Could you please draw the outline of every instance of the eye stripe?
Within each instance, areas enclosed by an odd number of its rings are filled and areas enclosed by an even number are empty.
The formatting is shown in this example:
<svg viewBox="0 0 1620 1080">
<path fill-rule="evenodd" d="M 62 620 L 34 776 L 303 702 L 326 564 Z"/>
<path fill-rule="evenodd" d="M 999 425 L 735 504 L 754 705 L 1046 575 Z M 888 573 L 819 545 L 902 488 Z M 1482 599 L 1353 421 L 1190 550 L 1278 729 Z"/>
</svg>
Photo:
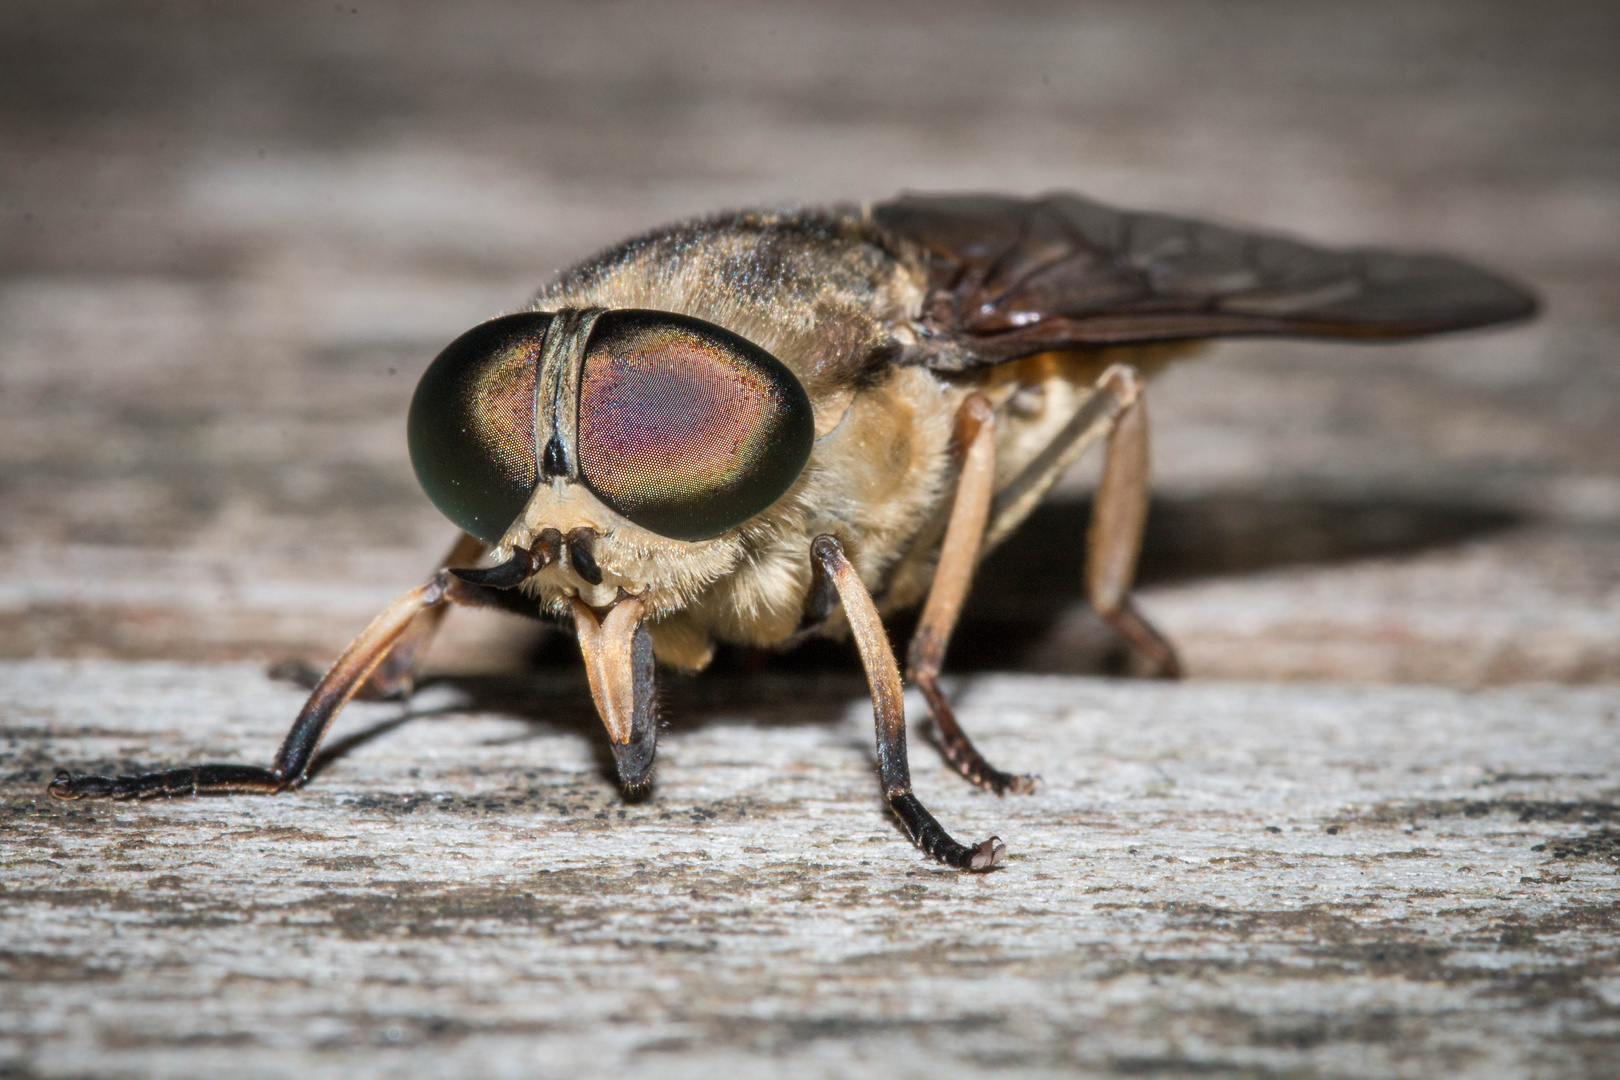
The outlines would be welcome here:
<svg viewBox="0 0 1620 1080">
<path fill-rule="evenodd" d="M 604 311 L 600 308 L 563 308 L 555 312 L 547 329 L 540 357 L 534 401 L 534 444 L 543 448 L 541 478 L 556 477 L 578 478 L 575 448 L 577 441 L 577 397 L 583 361 L 595 324 Z"/>
</svg>

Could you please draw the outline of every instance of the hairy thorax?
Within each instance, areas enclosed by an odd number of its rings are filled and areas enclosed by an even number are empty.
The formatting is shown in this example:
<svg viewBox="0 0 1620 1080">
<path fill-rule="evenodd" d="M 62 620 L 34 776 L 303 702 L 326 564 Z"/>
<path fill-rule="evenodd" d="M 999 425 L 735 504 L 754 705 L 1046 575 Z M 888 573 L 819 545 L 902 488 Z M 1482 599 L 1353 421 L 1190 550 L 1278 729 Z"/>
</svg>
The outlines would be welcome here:
<svg viewBox="0 0 1620 1080">
<path fill-rule="evenodd" d="M 1119 350 L 1043 355 L 969 374 L 943 374 L 901 359 L 917 342 L 915 326 L 927 279 L 915 254 L 888 245 L 852 210 L 806 217 L 748 214 L 706 223 L 700 259 L 684 227 L 640 237 L 565 273 L 534 300 L 537 309 L 569 307 L 645 308 L 696 316 L 741 332 L 780 358 L 804 384 L 814 410 L 816 438 L 808 464 L 793 486 L 762 514 L 712 539 L 689 542 L 662 537 L 621 518 L 577 483 L 541 484 L 498 547 L 530 546 L 544 529 L 594 529 L 600 583 L 587 582 L 564 560 L 552 564 L 525 584 L 553 613 L 566 619 L 574 596 L 600 610 L 629 595 L 642 598 L 656 656 L 665 665 L 692 671 L 708 664 L 717 641 L 770 648 L 787 644 L 808 630 L 838 636 L 845 628 L 837 611 L 806 627 L 807 602 L 813 587 L 809 546 L 818 535 L 833 534 L 885 613 L 917 604 L 925 595 L 949 509 L 957 465 L 952 440 L 956 412 L 967 393 L 985 392 L 996 406 L 998 489 L 1030 466 L 1090 395 L 1096 376 L 1117 359 L 1156 369 L 1172 350 Z M 1031 500 L 992 520 L 987 539 L 993 544 L 1015 527 L 1034 504 Z M 1085 446 L 1083 440 L 1038 487 L 1042 492 Z"/>
</svg>

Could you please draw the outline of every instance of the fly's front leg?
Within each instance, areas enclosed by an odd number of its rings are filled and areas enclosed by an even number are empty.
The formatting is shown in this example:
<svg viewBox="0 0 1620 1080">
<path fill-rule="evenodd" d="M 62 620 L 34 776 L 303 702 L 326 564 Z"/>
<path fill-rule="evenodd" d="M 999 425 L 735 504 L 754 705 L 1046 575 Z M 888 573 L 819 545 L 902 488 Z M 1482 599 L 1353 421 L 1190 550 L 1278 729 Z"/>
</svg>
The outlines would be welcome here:
<svg viewBox="0 0 1620 1080">
<path fill-rule="evenodd" d="M 880 778 L 885 798 L 917 845 L 941 862 L 964 870 L 987 871 L 1003 862 L 1007 850 L 998 836 L 968 848 L 951 837 L 913 794 L 909 772 L 902 684 L 899 669 L 874 603 L 835 538 L 825 534 L 814 541 L 811 550 L 815 566 L 830 580 L 840 599 L 860 653 L 872 693 Z"/>
<path fill-rule="evenodd" d="M 415 682 L 427 650 L 435 637 L 448 610 L 448 604 L 440 604 L 420 610 L 354 696 L 364 700 L 376 700 L 409 697 L 415 687 Z M 488 547 L 486 543 L 464 532 L 439 563 L 440 569 L 473 566 Z"/>
<path fill-rule="evenodd" d="M 976 392 L 967 397 L 958 410 L 955 440 L 962 461 L 954 502 L 942 545 L 934 579 L 908 654 L 909 675 L 926 697 L 947 759 L 965 778 L 999 795 L 1009 792 L 1026 793 L 1034 790 L 1036 776 L 1002 773 L 983 757 L 962 730 L 937 682 L 949 641 L 958 620 L 977 563 L 994 493 L 995 431 L 993 406 L 986 396 Z"/>
<path fill-rule="evenodd" d="M 61 799 L 95 798 L 134 799 L 232 793 L 272 794 L 301 785 L 329 724 L 422 616 L 450 604 L 512 608 L 514 598 L 502 590 L 464 581 L 452 571 L 440 569 L 423 585 L 406 593 L 383 611 L 348 647 L 312 691 L 270 767 L 212 764 L 112 777 L 59 771 L 48 787 L 50 794 Z M 533 559 L 531 553 L 523 552 L 523 559 Z"/>
<path fill-rule="evenodd" d="M 1107 370 L 1099 381 L 1099 391 L 1108 383 L 1122 404 L 1110 424 L 1101 479 L 1094 499 L 1088 537 L 1085 576 L 1086 594 L 1100 616 L 1149 662 L 1156 677 L 1178 678 L 1182 669 L 1172 644 L 1136 609 L 1129 592 L 1135 574 L 1149 502 L 1150 447 L 1148 421 L 1138 373 L 1130 367 L 1118 365 Z"/>
</svg>

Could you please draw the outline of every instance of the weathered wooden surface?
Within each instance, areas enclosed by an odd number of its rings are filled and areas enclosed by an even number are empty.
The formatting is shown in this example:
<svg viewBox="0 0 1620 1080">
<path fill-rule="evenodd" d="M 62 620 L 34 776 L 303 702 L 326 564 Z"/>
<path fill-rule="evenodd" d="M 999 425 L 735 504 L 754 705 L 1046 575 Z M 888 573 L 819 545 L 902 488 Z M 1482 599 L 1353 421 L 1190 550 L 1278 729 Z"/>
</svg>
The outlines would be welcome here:
<svg viewBox="0 0 1620 1080">
<path fill-rule="evenodd" d="M 0 1075 L 611 1075 L 940 1076 L 988 1071 L 1243 1076 L 1611 1076 L 1620 1024 L 1614 864 L 1620 607 L 1620 6 L 1485 2 L 964 5 L 111 4 L 21 0 L 0 6 L 0 655 L 25 661 L 1 669 Z M 601 739 L 568 649 L 501 618 L 457 615 L 433 664 L 455 674 L 396 728 L 397 707 L 359 707 L 339 734 L 383 726 L 294 797 L 115 807 L 45 803 L 40 788 L 54 765 L 267 757 L 299 697 L 261 674 L 269 660 L 330 657 L 381 605 L 418 580 L 451 537 L 410 476 L 401 421 L 416 376 L 446 340 L 524 298 L 549 271 L 641 227 L 726 205 L 885 197 L 901 189 L 1079 190 L 1098 198 L 1291 230 L 1322 240 L 1448 248 L 1530 281 L 1549 302 L 1539 322 L 1507 332 L 1376 349 L 1230 342 L 1151 386 L 1159 494 L 1150 520 L 1144 605 L 1180 642 L 1195 677 L 1340 683 L 1163 687 L 979 673 L 963 684 L 965 720 L 1001 762 L 1046 773 L 1036 796 L 999 802 L 967 790 L 913 737 L 921 793 L 964 838 L 1001 830 L 1018 858 L 989 879 L 958 877 L 916 859 L 881 809 L 870 770 L 869 720 L 847 655 L 673 686 L 659 785 L 651 802 L 623 806 L 601 773 Z M 1117 648 L 1079 599 L 1085 468 L 986 569 L 949 662 L 956 672 L 1094 672 L 1118 667 Z"/>
<path fill-rule="evenodd" d="M 1610 689 L 1455 690 L 1133 684 L 1066 677 L 980 676 L 959 686 L 962 721 L 1001 764 L 1043 772 L 1037 794 L 1000 800 L 971 790 L 914 734 L 913 763 L 921 796 L 964 837 L 999 832 L 1012 850 L 1006 870 L 973 877 L 922 860 L 882 809 L 872 765 L 870 708 L 850 679 L 709 680 L 674 685 L 654 797 L 626 806 L 603 771 L 606 750 L 583 685 L 565 678 L 444 684 L 425 692 L 407 723 L 394 705 L 358 707 L 338 734 L 372 732 L 296 795 L 113 805 L 51 803 L 40 789 L 54 764 L 265 759 L 300 697 L 253 667 L 52 661 L 0 668 L 0 707 L 7 718 L 0 848 L 0 1067 L 33 1076 L 947 1076 L 1075 1074 L 1262 1076 L 1610 1076 L 1620 1055 L 1620 692 Z"/>
</svg>

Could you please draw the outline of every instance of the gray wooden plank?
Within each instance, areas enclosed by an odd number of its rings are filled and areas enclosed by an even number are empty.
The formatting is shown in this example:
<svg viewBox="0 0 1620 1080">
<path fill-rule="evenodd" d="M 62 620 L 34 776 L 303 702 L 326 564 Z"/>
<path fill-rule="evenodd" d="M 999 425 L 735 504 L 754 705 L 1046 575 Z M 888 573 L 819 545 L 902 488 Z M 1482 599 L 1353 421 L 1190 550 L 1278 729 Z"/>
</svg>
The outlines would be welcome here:
<svg viewBox="0 0 1620 1080">
<path fill-rule="evenodd" d="M 41 790 L 52 766 L 265 758 L 300 697 L 248 665 L 33 661 L 0 667 L 0 714 L 6 717 L 0 882 L 0 1061 L 19 1075 L 608 1075 L 915 1076 L 1124 1074 L 1478 1076 L 1603 1075 L 1616 1054 L 1620 692 L 1607 688 L 1445 689 L 1146 684 L 1065 677 L 982 675 L 956 686 L 962 721 L 998 761 L 1044 774 L 1036 794 L 999 800 L 968 788 L 914 730 L 913 765 L 921 797 L 962 836 L 1003 835 L 1013 855 L 1004 872 L 972 877 L 923 861 L 882 809 L 872 764 L 870 707 L 853 679 L 710 679 L 672 684 L 655 794 L 626 805 L 603 771 L 602 737 L 579 679 L 448 682 L 423 692 L 406 724 L 397 705 L 358 706 L 337 733 L 376 730 L 297 794 L 114 805 L 53 803 Z"/>
</svg>

